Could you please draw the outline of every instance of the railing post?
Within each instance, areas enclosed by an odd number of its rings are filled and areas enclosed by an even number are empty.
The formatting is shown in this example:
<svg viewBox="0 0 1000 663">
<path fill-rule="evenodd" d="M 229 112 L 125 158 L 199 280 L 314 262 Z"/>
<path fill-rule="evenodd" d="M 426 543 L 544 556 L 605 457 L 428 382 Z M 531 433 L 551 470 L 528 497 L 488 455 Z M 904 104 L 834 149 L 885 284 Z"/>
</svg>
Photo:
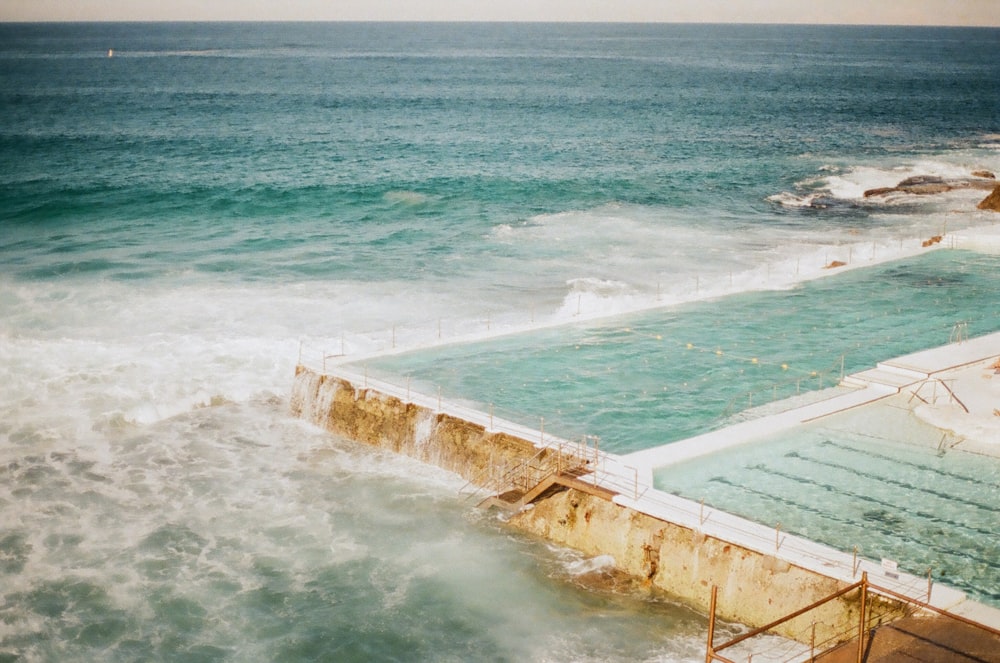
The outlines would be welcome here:
<svg viewBox="0 0 1000 663">
<path fill-rule="evenodd" d="M 593 481 L 595 488 L 598 484 L 598 474 L 600 462 L 599 451 L 599 437 L 595 437 L 594 458 L 593 477 Z"/>
<path fill-rule="evenodd" d="M 713 584 L 711 592 L 708 630 L 707 639 L 707 645 L 705 663 L 713 663 L 714 659 L 714 635 L 716 615 L 717 595 L 717 586 Z"/>
<path fill-rule="evenodd" d="M 861 597 L 859 617 L 858 638 L 857 663 L 863 663 L 864 655 L 864 641 L 865 627 L 867 618 L 866 611 L 868 583 L 867 571 L 862 573 L 861 588 Z"/>
<path fill-rule="evenodd" d="M 932 577 L 932 569 L 928 567 L 927 572 L 927 597 L 926 602 L 929 604 L 931 600 L 932 586 L 933 586 Z"/>
</svg>

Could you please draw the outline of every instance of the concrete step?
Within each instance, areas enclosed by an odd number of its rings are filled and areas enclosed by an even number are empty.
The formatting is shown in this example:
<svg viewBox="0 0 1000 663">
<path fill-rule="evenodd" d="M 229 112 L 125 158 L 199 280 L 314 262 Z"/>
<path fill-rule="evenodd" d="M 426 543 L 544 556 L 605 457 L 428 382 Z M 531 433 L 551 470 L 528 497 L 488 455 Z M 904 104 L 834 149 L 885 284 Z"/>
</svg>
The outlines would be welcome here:
<svg viewBox="0 0 1000 663">
<path fill-rule="evenodd" d="M 926 379 L 930 376 L 930 371 L 923 370 L 920 368 L 908 366 L 890 361 L 880 362 L 876 365 L 876 370 L 897 375 L 903 378 L 908 378 L 912 381 L 917 381 Z"/>
<path fill-rule="evenodd" d="M 847 376 L 843 380 L 844 385 L 866 387 L 873 384 L 889 387 L 898 390 L 926 379 L 926 375 L 906 370 L 896 370 L 892 367 L 884 367 L 880 364 L 877 368 L 867 370 Z"/>
</svg>

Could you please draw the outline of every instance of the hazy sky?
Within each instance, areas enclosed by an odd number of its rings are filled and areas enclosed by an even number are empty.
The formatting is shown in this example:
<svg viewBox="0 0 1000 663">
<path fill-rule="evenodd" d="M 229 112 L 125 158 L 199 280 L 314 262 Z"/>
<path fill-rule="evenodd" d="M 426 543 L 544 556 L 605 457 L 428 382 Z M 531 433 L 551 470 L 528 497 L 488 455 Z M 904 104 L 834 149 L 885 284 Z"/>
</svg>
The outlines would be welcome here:
<svg viewBox="0 0 1000 663">
<path fill-rule="evenodd" d="M 961 25 L 1000 26 L 1000 0 L 0 0 L 0 21 L 92 20 L 456 20 L 695 22 L 754 22 L 777 23 Z"/>
</svg>

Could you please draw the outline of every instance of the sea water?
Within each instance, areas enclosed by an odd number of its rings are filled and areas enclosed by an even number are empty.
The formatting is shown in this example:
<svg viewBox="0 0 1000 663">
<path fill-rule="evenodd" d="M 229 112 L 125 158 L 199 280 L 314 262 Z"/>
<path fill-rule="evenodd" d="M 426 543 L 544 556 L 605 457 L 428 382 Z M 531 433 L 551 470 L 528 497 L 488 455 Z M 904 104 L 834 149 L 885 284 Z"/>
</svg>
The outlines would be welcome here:
<svg viewBox="0 0 1000 663">
<path fill-rule="evenodd" d="M 558 339 L 562 323 L 667 307 L 680 319 L 748 305 L 776 287 L 792 294 L 834 260 L 859 269 L 898 256 L 933 281 L 938 268 L 985 285 L 996 265 L 968 254 L 919 258 L 921 239 L 996 222 L 974 205 L 986 192 L 967 188 L 930 196 L 863 197 L 863 191 L 919 175 L 964 179 L 974 170 L 1000 170 L 1000 34 L 997 30 L 693 25 L 255 24 L 0 24 L 0 649 L 13 660 L 702 660 L 703 615 L 601 581 L 608 560 L 587 560 L 510 533 L 460 500 L 455 477 L 327 435 L 288 416 L 288 397 L 300 345 L 352 356 L 546 326 Z M 933 301 L 938 290 L 915 279 L 895 297 L 870 298 L 828 310 L 847 329 L 859 319 L 895 339 L 907 335 L 892 322 L 896 309 Z M 723 348 L 735 355 L 817 371 L 806 349 L 789 359 L 766 356 L 767 338 L 758 350 Z M 726 337 L 709 331 L 668 337 L 678 351 L 715 350 Z M 951 304 L 933 334 L 947 334 L 955 314 L 985 320 L 989 310 Z M 811 296 L 837 300 L 840 281 L 824 280 Z M 806 325 L 781 298 L 790 329 Z M 656 317 L 635 329 L 663 335 Z M 717 421 L 717 406 L 688 423 Z"/>
</svg>

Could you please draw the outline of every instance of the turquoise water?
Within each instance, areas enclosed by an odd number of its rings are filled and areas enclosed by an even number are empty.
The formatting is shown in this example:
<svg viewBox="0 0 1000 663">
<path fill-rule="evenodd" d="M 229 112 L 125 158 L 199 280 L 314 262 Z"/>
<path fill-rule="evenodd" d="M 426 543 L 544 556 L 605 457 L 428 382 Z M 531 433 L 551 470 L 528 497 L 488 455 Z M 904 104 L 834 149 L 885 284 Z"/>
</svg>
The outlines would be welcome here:
<svg viewBox="0 0 1000 663">
<path fill-rule="evenodd" d="M 652 437 L 665 440 L 717 425 L 738 408 L 739 391 L 710 387 L 740 377 L 741 390 L 839 373 L 908 350 L 944 342 L 959 317 L 974 335 L 994 327 L 996 259 L 966 252 L 910 257 L 929 236 L 996 223 L 994 214 L 974 210 L 983 190 L 865 199 L 862 192 L 916 175 L 963 179 L 976 169 L 1000 171 L 1000 31 L 989 29 L 661 25 L 235 24 L 0 24 L 0 473 L 0 658 L 26 660 L 384 660 L 702 661 L 702 618 L 669 604 L 586 585 L 579 569 L 601 564 L 516 538 L 456 499 L 455 479 L 333 439 L 289 417 L 288 400 L 300 344 L 357 359 L 393 345 L 409 348 L 547 326 L 530 338 L 444 350 L 473 375 L 443 375 L 455 395 L 553 421 L 569 434 L 600 434 L 604 445 L 647 445 L 629 425 L 666 414 Z M 835 259 L 864 269 L 796 287 Z"/>
<path fill-rule="evenodd" d="M 1000 291 L 1000 257 L 947 250 L 806 283 L 786 291 L 751 293 L 485 342 L 463 344 L 369 360 L 365 364 L 370 374 L 381 374 L 398 384 L 405 375 L 427 393 L 478 401 L 478 406 L 525 424 L 544 425 L 545 431 L 565 437 L 598 436 L 603 449 L 622 454 L 682 439 L 731 422 L 733 416 L 749 407 L 835 385 L 842 375 L 872 367 L 881 360 L 948 343 L 957 323 L 966 322 L 969 334 L 978 335 L 1000 330 L 1000 312 L 995 293 Z"/>
<path fill-rule="evenodd" d="M 657 470 L 654 483 L 662 489 L 771 525 L 850 553 L 856 545 L 861 556 L 876 560 L 887 558 L 897 562 L 900 569 L 919 577 L 930 571 L 933 579 L 966 592 L 973 598 L 1000 607 L 1000 551 L 994 534 L 1000 502 L 1000 459 L 964 452 L 939 430 L 916 421 L 905 408 L 879 404 L 768 440 L 727 451 L 724 457 L 707 458 Z"/>
</svg>

